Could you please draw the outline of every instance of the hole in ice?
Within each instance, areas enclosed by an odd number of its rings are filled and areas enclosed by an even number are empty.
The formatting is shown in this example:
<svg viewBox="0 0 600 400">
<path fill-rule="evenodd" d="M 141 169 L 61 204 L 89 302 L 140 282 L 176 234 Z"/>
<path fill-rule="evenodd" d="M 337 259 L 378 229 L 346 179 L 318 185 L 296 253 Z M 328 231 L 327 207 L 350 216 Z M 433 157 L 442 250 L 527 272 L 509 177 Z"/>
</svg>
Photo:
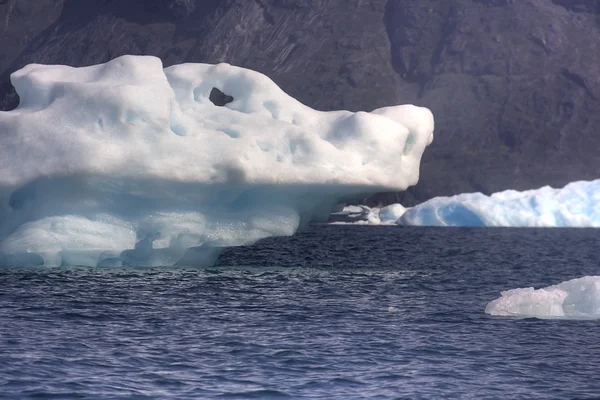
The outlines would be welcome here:
<svg viewBox="0 0 600 400">
<path fill-rule="evenodd" d="M 232 96 L 224 94 L 223 92 L 218 89 L 214 87 L 213 87 L 210 93 L 209 98 L 209 99 L 214 105 L 219 106 L 224 106 L 229 103 L 233 101 L 234 99 Z"/>
<path fill-rule="evenodd" d="M 186 134 L 184 126 L 181 124 L 175 123 L 171 123 L 170 127 L 172 132 L 178 136 L 186 136 Z"/>
<path fill-rule="evenodd" d="M 264 151 L 262 152 L 266 152 L 270 151 L 271 147 L 272 147 L 271 143 L 267 142 L 268 141 L 257 140 L 256 143 L 260 150 Z"/>
<path fill-rule="evenodd" d="M 235 139 L 240 137 L 240 133 L 237 131 L 233 129 L 227 128 L 222 128 L 221 131 L 230 137 Z"/>
<path fill-rule="evenodd" d="M 135 246 L 135 250 L 142 251 L 152 250 L 153 248 L 153 243 L 154 241 L 159 239 L 162 233 L 158 232 L 154 232 L 152 233 L 146 234 L 144 238 L 137 242 Z"/>
</svg>

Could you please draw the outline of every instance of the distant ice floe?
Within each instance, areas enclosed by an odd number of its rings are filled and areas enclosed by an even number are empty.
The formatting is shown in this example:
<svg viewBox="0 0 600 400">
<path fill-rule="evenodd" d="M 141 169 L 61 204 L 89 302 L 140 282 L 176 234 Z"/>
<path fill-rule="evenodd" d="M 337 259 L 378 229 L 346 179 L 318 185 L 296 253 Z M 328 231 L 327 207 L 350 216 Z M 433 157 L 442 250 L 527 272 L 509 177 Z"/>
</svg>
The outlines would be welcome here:
<svg viewBox="0 0 600 400">
<path fill-rule="evenodd" d="M 160 58 L 125 55 L 102 65 L 79 68 L 59 65 L 28 65 L 10 76 L 21 101 L 18 109 L 0 114 L 0 265 L 89 265 L 93 266 L 144 265 L 206 265 L 214 263 L 223 247 L 249 244 L 269 236 L 287 236 L 314 220 L 326 220 L 335 204 L 377 192 L 403 190 L 417 182 L 422 153 L 433 138 L 434 119 L 429 109 L 408 105 L 380 108 L 369 113 L 344 111 L 322 112 L 311 109 L 284 93 L 273 81 L 260 73 L 226 64 L 181 64 L 164 69 Z"/>
<path fill-rule="evenodd" d="M 548 319 L 552 318 L 561 319 L 600 319 L 600 276 L 587 276 L 571 280 L 555 285 L 540 289 L 526 288 L 508 290 L 501 293 L 501 297 L 490 302 L 484 311 L 492 316 L 529 317 Z"/>
<path fill-rule="evenodd" d="M 547 186 L 539 189 L 520 192 L 512 190 L 497 193 L 487 196 L 480 193 L 464 194 L 451 197 L 440 197 L 432 199 L 408 210 L 398 222 L 403 225 L 440 226 L 476 226 L 499 227 L 600 227 L 600 180 L 572 182 L 563 188 L 555 189 Z"/>
<path fill-rule="evenodd" d="M 539 189 L 520 192 L 512 190 L 497 193 L 487 196 L 480 193 L 463 194 L 450 197 L 437 197 L 402 212 L 395 222 L 400 225 L 417 226 L 459 226 L 482 227 L 600 227 L 600 180 L 573 182 L 560 189 L 545 187 Z M 369 211 L 379 216 L 378 211 L 363 207 L 363 215 L 369 215 Z M 370 217 L 366 223 L 376 224 L 377 217 Z M 388 224 L 395 214 L 393 214 L 384 219 Z M 399 210 L 404 210 L 400 204 L 386 207 L 395 207 Z"/>
</svg>

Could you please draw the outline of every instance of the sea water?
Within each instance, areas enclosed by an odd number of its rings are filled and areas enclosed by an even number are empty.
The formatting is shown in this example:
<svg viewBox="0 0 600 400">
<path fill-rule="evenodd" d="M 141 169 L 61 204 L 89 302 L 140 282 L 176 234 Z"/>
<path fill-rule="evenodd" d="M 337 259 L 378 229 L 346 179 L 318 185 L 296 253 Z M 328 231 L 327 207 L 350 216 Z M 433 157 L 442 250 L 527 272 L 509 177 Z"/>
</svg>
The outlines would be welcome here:
<svg viewBox="0 0 600 400">
<path fill-rule="evenodd" d="M 592 398 L 600 396 L 600 364 L 599 321 L 542 320 L 493 317 L 484 313 L 486 304 L 506 289 L 531 286 L 540 287 L 599 272 L 598 235 L 596 230 L 545 229 L 492 229 L 331 226 L 320 225 L 291 238 L 270 238 L 251 247 L 228 249 L 214 268 L 0 268 L 0 398 L 228 398 L 352 399 L 447 398 L 474 399 L 517 398 Z"/>
</svg>

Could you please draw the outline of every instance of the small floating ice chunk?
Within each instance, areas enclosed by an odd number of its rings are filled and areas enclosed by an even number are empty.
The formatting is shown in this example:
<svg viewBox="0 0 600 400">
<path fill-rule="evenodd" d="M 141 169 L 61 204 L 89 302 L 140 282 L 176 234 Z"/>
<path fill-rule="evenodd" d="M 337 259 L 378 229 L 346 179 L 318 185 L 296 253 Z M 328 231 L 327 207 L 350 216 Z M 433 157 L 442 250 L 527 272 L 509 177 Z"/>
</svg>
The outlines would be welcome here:
<svg viewBox="0 0 600 400">
<path fill-rule="evenodd" d="M 501 297 L 488 303 L 484 312 L 494 316 L 530 317 L 548 319 L 554 318 L 561 319 L 600 319 L 600 276 L 587 276 L 540 289 L 528 288 L 513 289 L 501 292 Z"/>
</svg>

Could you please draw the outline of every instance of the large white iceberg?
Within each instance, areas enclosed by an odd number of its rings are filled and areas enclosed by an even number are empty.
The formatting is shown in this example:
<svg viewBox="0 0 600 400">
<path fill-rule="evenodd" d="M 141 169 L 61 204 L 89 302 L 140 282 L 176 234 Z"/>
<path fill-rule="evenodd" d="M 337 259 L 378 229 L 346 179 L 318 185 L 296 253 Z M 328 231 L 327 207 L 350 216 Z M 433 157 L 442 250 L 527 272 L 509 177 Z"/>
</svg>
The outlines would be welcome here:
<svg viewBox="0 0 600 400">
<path fill-rule="evenodd" d="M 540 289 L 528 288 L 514 289 L 502 292 L 501 297 L 490 302 L 486 307 L 485 312 L 494 316 L 531 317 L 546 319 L 550 318 L 565 319 L 600 319 L 600 276 L 587 276 L 571 280 L 555 285 Z"/>
<path fill-rule="evenodd" d="M 545 187 L 539 189 L 520 192 L 512 190 L 497 193 L 487 196 L 480 193 L 463 194 L 450 197 L 438 197 L 408 209 L 397 222 L 402 225 L 437 226 L 476 226 L 499 227 L 600 227 L 600 180 L 573 182 L 560 189 Z"/>
<path fill-rule="evenodd" d="M 317 112 L 285 94 L 272 80 L 256 72 L 228 65 L 184 64 L 164 69 L 160 59 L 152 57 L 124 56 L 101 65 L 79 68 L 30 64 L 10 77 L 21 99 L 18 109 L 0 113 L 0 265 L 203 265 L 213 263 L 222 247 L 249 244 L 267 236 L 290 235 L 313 219 L 326 219 L 336 203 L 384 190 L 403 190 L 417 182 L 421 155 L 433 137 L 433 117 L 428 109 L 408 105 L 384 108 L 369 112 Z M 211 92 L 217 89 L 231 98 L 218 107 L 211 100 Z"/>
</svg>

